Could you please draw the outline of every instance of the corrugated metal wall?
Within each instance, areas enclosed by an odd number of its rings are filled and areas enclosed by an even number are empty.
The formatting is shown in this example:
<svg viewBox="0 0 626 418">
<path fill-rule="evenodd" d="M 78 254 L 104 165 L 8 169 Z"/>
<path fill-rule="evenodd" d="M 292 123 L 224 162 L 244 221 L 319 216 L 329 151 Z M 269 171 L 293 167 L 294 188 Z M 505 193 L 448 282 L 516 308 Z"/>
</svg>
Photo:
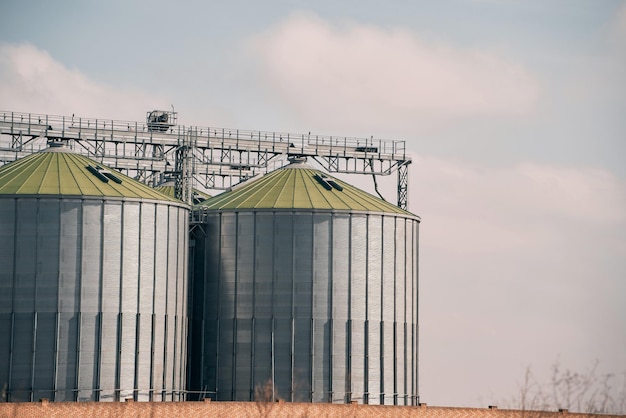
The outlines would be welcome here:
<svg viewBox="0 0 626 418">
<path fill-rule="evenodd" d="M 185 383 L 187 319 L 187 279 L 188 209 L 177 205 L 119 200 L 25 197 L 21 198 L 0 198 L 0 350 L 0 386 L 6 401 L 30 401 L 46 398 L 57 401 L 92 400 L 107 401 L 133 397 L 138 400 L 178 400 Z"/>
<path fill-rule="evenodd" d="M 209 212 L 206 223 L 194 229 L 192 237 L 195 246 L 193 267 L 190 389 L 219 400 L 250 400 L 275 397 L 291 401 L 380 403 L 405 405 L 417 403 L 417 253 L 418 219 L 391 214 L 357 214 L 336 212 L 274 211 Z"/>
</svg>

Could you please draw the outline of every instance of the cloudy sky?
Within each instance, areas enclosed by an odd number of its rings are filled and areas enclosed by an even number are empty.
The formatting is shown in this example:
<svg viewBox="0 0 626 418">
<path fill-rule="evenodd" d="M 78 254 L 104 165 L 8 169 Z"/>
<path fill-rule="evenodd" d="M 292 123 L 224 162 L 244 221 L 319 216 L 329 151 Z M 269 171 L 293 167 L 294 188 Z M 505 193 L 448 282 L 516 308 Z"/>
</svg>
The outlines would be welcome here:
<svg viewBox="0 0 626 418">
<path fill-rule="evenodd" d="M 209 1 L 47 1 L 1 0 L 0 5 L 0 110 L 143 121 L 147 109 L 176 107 L 180 124 L 397 139 L 405 140 L 414 161 L 410 168 L 409 209 L 422 217 L 420 244 L 420 401 L 433 405 L 483 407 L 516 396 L 527 366 L 540 380 L 549 378 L 551 364 L 582 372 L 597 362 L 602 373 L 626 374 L 626 2 L 611 0 L 460 0 L 434 1 L 327 0 Z M 383 182 L 387 199 L 395 202 L 395 178 Z M 371 190 L 370 179 L 352 178 L 348 180 Z"/>
</svg>

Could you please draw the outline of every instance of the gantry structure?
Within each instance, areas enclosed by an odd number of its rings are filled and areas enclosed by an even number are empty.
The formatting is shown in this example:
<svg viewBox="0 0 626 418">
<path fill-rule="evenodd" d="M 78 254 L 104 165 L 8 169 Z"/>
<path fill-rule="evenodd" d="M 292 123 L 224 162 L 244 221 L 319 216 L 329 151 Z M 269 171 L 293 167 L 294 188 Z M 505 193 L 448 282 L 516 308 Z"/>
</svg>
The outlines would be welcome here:
<svg viewBox="0 0 626 418">
<path fill-rule="evenodd" d="M 293 158 L 311 157 L 330 173 L 365 174 L 373 176 L 377 193 L 376 176 L 397 175 L 397 205 L 406 211 L 408 203 L 408 172 L 411 159 L 406 153 L 405 141 L 320 135 L 288 133 L 178 125 L 177 112 L 155 110 L 147 112 L 145 122 L 122 121 L 107 119 L 0 111 L 0 165 L 10 162 L 47 147 L 49 142 L 64 142 L 74 150 L 151 186 L 156 186 L 166 178 L 175 180 L 176 197 L 188 203 L 192 201 L 193 189 L 224 190 L 252 177 L 280 168 Z"/>
</svg>

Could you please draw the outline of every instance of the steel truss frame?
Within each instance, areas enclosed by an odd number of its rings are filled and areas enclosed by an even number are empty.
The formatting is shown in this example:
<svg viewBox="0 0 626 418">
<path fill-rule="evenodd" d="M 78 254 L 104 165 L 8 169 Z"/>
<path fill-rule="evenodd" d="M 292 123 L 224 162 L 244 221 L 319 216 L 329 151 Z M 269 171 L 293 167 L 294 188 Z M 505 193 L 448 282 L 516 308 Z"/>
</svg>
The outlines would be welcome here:
<svg viewBox="0 0 626 418">
<path fill-rule="evenodd" d="M 410 156 L 406 155 L 405 141 L 288 133 L 191 126 L 172 126 L 166 130 L 155 130 L 147 123 L 27 113 L 0 111 L 0 165 L 16 160 L 46 147 L 49 141 L 64 141 L 74 150 L 154 187 L 167 176 L 176 178 L 176 197 L 191 203 L 192 188 L 197 185 L 207 189 L 227 189 L 248 178 L 271 171 L 286 164 L 289 157 L 312 157 L 327 171 L 333 173 L 365 174 L 386 176 L 397 172 L 397 206 L 407 210 Z"/>
</svg>

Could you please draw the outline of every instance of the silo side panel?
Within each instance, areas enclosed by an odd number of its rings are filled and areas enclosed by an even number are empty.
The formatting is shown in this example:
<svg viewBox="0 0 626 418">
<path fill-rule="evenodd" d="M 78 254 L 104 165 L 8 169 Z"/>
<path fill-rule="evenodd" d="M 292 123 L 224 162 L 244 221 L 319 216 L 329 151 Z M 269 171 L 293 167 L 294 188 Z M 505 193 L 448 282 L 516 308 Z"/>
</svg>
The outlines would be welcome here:
<svg viewBox="0 0 626 418">
<path fill-rule="evenodd" d="M 412 313 L 413 321 L 413 349 L 412 358 L 414 363 L 413 372 L 413 393 L 416 398 L 414 402 L 416 405 L 419 400 L 419 384 L 418 380 L 419 370 L 418 354 L 419 344 L 419 319 L 418 315 L 419 297 L 419 289 L 418 291 L 419 278 L 419 222 L 413 220 L 413 242 L 414 248 L 412 253 L 413 263 L 412 279 L 414 287 L 413 290 L 413 301 L 414 301 Z"/>
<path fill-rule="evenodd" d="M 271 356 L 272 312 L 273 269 L 274 261 L 274 218 L 272 213 L 255 213 L 255 243 L 254 290 L 255 294 L 254 307 L 254 325 L 253 346 L 254 355 L 253 370 L 253 387 L 255 391 L 254 398 L 258 400 L 265 399 L 267 395 L 264 390 L 271 387 L 271 368 L 272 360 Z"/>
<path fill-rule="evenodd" d="M 10 401 L 15 402 L 20 402 L 30 401 L 32 373 L 33 352 L 34 334 L 34 313 L 15 313 L 13 318 L 14 324 L 12 337 L 13 345 L 11 376 L 11 382 L 9 386 L 11 393 Z"/>
<path fill-rule="evenodd" d="M 267 389 L 271 389 L 272 379 L 271 367 L 272 363 L 271 353 L 272 333 L 272 320 L 269 318 L 255 318 L 254 323 L 254 377 L 254 400 L 271 400 L 271 393 Z"/>
<path fill-rule="evenodd" d="M 31 199 L 17 199 L 17 215 L 16 230 L 15 259 L 14 298 L 14 305 L 13 307 L 15 312 L 34 312 L 35 292 L 36 263 L 33 262 L 33 256 L 36 260 L 36 254 L 33 254 L 33 249 L 36 249 L 36 223 L 38 207 L 36 203 Z"/>
<path fill-rule="evenodd" d="M 294 244 L 293 225 L 293 214 L 275 213 L 274 229 L 275 233 L 274 246 L 274 319 L 273 340 L 275 357 L 273 361 L 274 367 L 274 387 L 281 399 L 290 399 L 291 395 L 292 351 L 292 334 L 291 319 L 293 315 L 293 271 L 294 267 L 293 248 Z"/>
<path fill-rule="evenodd" d="M 119 386 L 121 399 L 132 397 L 135 380 L 135 360 L 137 328 L 136 317 L 138 305 L 138 283 L 140 254 L 139 249 L 139 238 L 141 221 L 139 204 L 134 202 L 125 202 L 123 206 L 122 247 L 121 302 L 121 333 L 119 363 Z"/>
<path fill-rule="evenodd" d="M 219 304 L 219 316 L 218 359 L 217 363 L 218 371 L 218 400 L 232 400 L 234 395 L 234 381 L 233 377 L 234 357 L 235 299 L 236 277 L 236 245 L 237 241 L 236 218 L 236 213 L 223 213 L 221 217 L 221 231 L 220 235 L 221 243 L 219 262 L 219 293 L 220 297 Z"/>
<path fill-rule="evenodd" d="M 290 319 L 292 315 L 292 290 L 293 258 L 293 214 L 288 214 L 276 213 L 274 221 L 274 284 L 273 301 L 274 317 L 284 319 Z M 281 362 L 289 361 L 288 359 L 277 355 Z"/>
<path fill-rule="evenodd" d="M 57 313 L 59 286 L 60 234 L 60 203 L 58 199 L 39 199 L 30 201 L 36 203 L 39 208 L 36 221 L 38 230 L 36 240 L 37 244 L 35 254 L 35 263 L 37 267 L 36 277 L 37 287 L 37 292 L 35 304 L 35 311 L 39 313 L 45 312 L 50 313 Z M 54 336 L 47 343 L 54 346 Z"/>
<path fill-rule="evenodd" d="M 405 359 L 406 351 L 405 328 L 406 323 L 405 312 L 405 308 L 407 295 L 406 290 L 406 261 L 405 244 L 406 240 L 405 225 L 406 220 L 403 218 L 396 218 L 395 237 L 395 289 L 396 293 L 395 300 L 395 317 L 394 321 L 395 327 L 395 351 L 394 355 L 396 360 L 394 368 L 395 372 L 395 392 L 397 395 L 396 404 L 401 405 L 406 405 L 406 378 Z"/>
<path fill-rule="evenodd" d="M 166 344 L 165 389 L 167 392 L 167 400 L 174 400 L 172 392 L 175 385 L 175 359 L 176 341 L 179 335 L 176 322 L 177 286 L 178 279 L 177 275 L 178 267 L 177 259 L 178 245 L 178 215 L 176 207 L 168 207 L 168 231 L 167 235 L 168 249 L 167 255 L 168 259 L 167 272 L 168 270 L 167 285 L 167 295 Z"/>
<path fill-rule="evenodd" d="M 13 293 L 14 279 L 13 275 L 15 270 L 14 261 L 15 251 L 15 247 L 17 236 L 16 227 L 17 223 L 16 216 L 16 199 L 0 199 L 0 263 L 3 267 L 0 271 L 0 313 L 9 313 L 13 311 Z M 3 384 L 8 378 L 8 367 L 4 370 L 5 364 L 0 362 L 0 384 Z M 7 332 L 0 335 L 9 335 Z"/>
<path fill-rule="evenodd" d="M 283 318 L 274 318 L 274 349 L 275 357 L 274 361 L 275 385 L 275 399 L 283 399 L 290 400 L 292 391 L 291 385 L 292 367 L 291 347 L 292 349 L 292 323 L 291 319 Z"/>
<path fill-rule="evenodd" d="M 332 268 L 331 245 L 332 241 L 331 228 L 331 216 L 326 214 L 314 214 L 313 237 L 314 244 L 313 261 L 314 265 L 313 290 L 313 372 L 314 376 L 313 383 L 313 402 L 326 402 L 330 399 L 331 383 L 331 350 L 331 323 L 330 319 L 332 306 L 331 301 L 332 288 L 331 275 Z"/>
<path fill-rule="evenodd" d="M 366 362 L 365 340 L 366 299 L 367 249 L 367 221 L 365 215 L 353 215 L 351 227 L 351 281 L 350 285 L 351 291 L 350 305 L 351 327 L 352 334 L 350 351 L 351 361 L 350 369 L 351 391 L 350 400 L 363 403 Z"/>
<path fill-rule="evenodd" d="M 54 399 L 54 392 L 50 389 L 54 387 L 55 356 L 55 347 L 54 342 L 56 331 L 56 314 L 49 312 L 39 312 L 36 317 L 36 339 L 35 352 L 36 352 L 34 369 L 35 373 L 33 384 L 33 401 L 37 401 L 42 398 Z"/>
<path fill-rule="evenodd" d="M 382 366 L 381 361 L 381 336 L 382 330 L 381 326 L 382 312 L 381 307 L 382 301 L 381 297 L 382 275 L 382 245 L 383 241 L 382 230 L 382 217 L 371 215 L 368 216 L 367 247 L 368 264 L 367 271 L 367 313 L 368 317 L 367 324 L 367 338 L 368 376 L 367 380 L 368 404 L 380 404 L 381 386 L 382 375 L 381 370 Z"/>
<path fill-rule="evenodd" d="M 414 232 L 413 227 L 414 221 L 408 218 L 406 222 L 406 300 L 405 312 L 406 322 L 406 365 L 407 397 L 407 405 L 415 405 L 414 377 L 415 372 L 414 353 L 414 329 L 415 319 L 413 316 L 413 307 L 416 302 L 414 299 L 415 285 L 413 278 L 414 264 Z"/>
<path fill-rule="evenodd" d="M 207 217 L 205 226 L 206 232 L 205 246 L 203 256 L 205 260 L 197 261 L 203 264 L 204 269 L 202 277 L 195 280 L 202 280 L 204 285 L 203 294 L 204 324 L 204 336 L 202 370 L 202 390 L 207 390 L 212 399 L 216 399 L 217 381 L 218 342 L 219 331 L 218 314 L 220 308 L 219 281 L 218 277 L 219 269 L 220 214 L 212 214 Z"/>
<path fill-rule="evenodd" d="M 178 220 L 177 231 L 178 235 L 176 256 L 178 260 L 177 285 L 177 341 L 175 379 L 176 384 L 174 388 L 177 393 L 176 401 L 185 400 L 180 396 L 180 391 L 186 388 L 186 376 L 188 329 L 188 312 L 187 307 L 189 282 L 188 279 L 188 260 L 189 238 L 189 211 L 179 207 L 175 207 L 178 214 Z"/>
<path fill-rule="evenodd" d="M 204 306 L 209 303 L 208 294 L 205 300 L 205 264 L 206 256 L 205 252 L 207 228 L 206 224 L 197 224 L 191 231 L 190 237 L 189 270 L 190 274 L 189 278 L 190 286 L 189 292 L 190 320 L 187 372 L 188 383 L 187 390 L 191 392 L 188 400 L 199 400 L 202 396 L 204 370 L 205 366 L 205 331 L 204 326 L 208 318 L 206 314 L 207 310 Z"/>
<path fill-rule="evenodd" d="M 295 270 L 294 275 L 294 327 L 293 338 L 294 342 L 293 397 L 290 401 L 301 402 L 311 402 L 312 374 L 311 363 L 312 355 L 311 326 L 313 294 L 313 214 L 294 214 L 294 236 L 295 240 L 294 255 Z"/>
<path fill-rule="evenodd" d="M 138 356 L 137 367 L 138 373 L 136 377 L 138 393 L 137 401 L 148 401 L 152 400 L 151 396 L 152 354 L 153 332 L 152 328 L 155 272 L 155 249 L 156 245 L 155 232 L 155 215 L 156 209 L 154 204 L 143 203 L 141 209 L 140 251 L 139 298 L 138 339 Z"/>
<path fill-rule="evenodd" d="M 103 203 L 99 201 L 84 200 L 83 205 L 82 247 L 80 308 L 81 312 L 80 323 L 80 346 L 78 392 L 78 401 L 94 401 L 99 398 L 96 389 L 98 385 L 100 334 L 100 319 L 101 291 L 102 287 L 101 280 L 102 229 Z"/>
<path fill-rule="evenodd" d="M 236 383 L 235 394 L 237 400 L 247 401 L 252 399 L 251 386 L 251 363 L 252 359 L 251 354 L 252 318 L 236 319 L 236 329 L 237 341 L 235 365 L 235 374 L 234 378 Z"/>
<path fill-rule="evenodd" d="M 80 200 L 68 199 L 61 201 L 60 233 L 59 282 L 59 300 L 58 305 L 59 313 L 58 317 L 57 354 L 58 361 L 57 366 L 56 383 L 58 392 L 55 401 L 76 401 L 78 352 L 79 322 L 78 314 L 80 307 L 79 297 L 80 293 L 80 262 L 82 255 L 82 213 Z"/>
<path fill-rule="evenodd" d="M 79 364 L 78 389 L 79 387 L 78 398 L 79 401 L 95 401 L 98 393 L 94 390 L 97 386 L 99 350 L 99 314 L 87 312 L 80 315 L 80 349 Z"/>
<path fill-rule="evenodd" d="M 35 263 L 37 267 L 36 277 L 37 291 L 35 303 L 36 321 L 34 378 L 33 383 L 33 400 L 36 401 L 41 398 L 55 399 L 55 394 L 51 389 L 55 387 L 55 371 L 57 367 L 57 357 L 55 352 L 57 333 L 56 323 L 59 288 L 59 267 L 60 205 L 58 199 L 30 200 L 39 207 L 37 221 L 37 247 L 35 251 Z M 56 389 L 65 389 L 61 386 Z"/>
<path fill-rule="evenodd" d="M 168 207 L 161 205 L 156 206 L 155 243 L 156 248 L 155 255 L 155 282 L 154 286 L 155 298 L 153 326 L 154 330 L 153 338 L 154 342 L 153 353 L 153 378 L 154 400 L 157 401 L 166 400 L 163 392 L 167 387 L 165 384 L 165 346 L 166 312 L 167 307 L 165 303 L 167 291 L 168 238 Z"/>
<path fill-rule="evenodd" d="M 126 314 L 137 313 L 138 307 L 138 284 L 140 253 L 139 252 L 139 238 L 141 221 L 139 204 L 135 203 L 125 202 L 123 208 L 122 243 L 122 271 L 121 278 L 122 282 L 121 287 L 121 305 L 120 312 Z M 134 355 L 129 359 L 123 359 L 123 361 L 133 361 Z M 122 339 L 126 336 L 127 330 L 123 330 Z M 134 337 L 134 329 L 129 331 Z M 129 387 L 123 383 L 121 387 Z M 123 358 L 127 353 L 123 352 L 122 354 Z"/>
<path fill-rule="evenodd" d="M 0 386 L 7 389 L 9 388 L 9 378 L 10 358 L 12 339 L 12 319 L 13 315 L 10 313 L 0 312 L 0 335 L 4 335 L 5 338 L 0 339 L 0 358 L 4 359 L 0 364 Z M 0 393 L 0 402 L 4 402 L 7 401 L 7 393 Z"/>
<path fill-rule="evenodd" d="M 347 392 L 349 392 L 349 381 L 348 377 L 350 373 L 349 354 L 351 339 L 348 320 L 349 316 L 350 298 L 349 292 L 350 272 L 350 226 L 349 217 L 344 215 L 335 215 L 333 218 L 332 239 L 332 340 L 331 360 L 332 364 L 332 401 L 342 403 L 347 401 Z"/>
<path fill-rule="evenodd" d="M 383 382 L 384 404 L 394 404 L 395 382 L 395 360 L 394 356 L 395 352 L 395 326 L 394 322 L 395 308 L 395 289 L 394 285 L 395 265 L 394 259 L 395 253 L 395 218 L 390 216 L 383 216 L 383 243 L 382 247 L 383 253 L 382 289 L 383 335 L 382 345 L 383 369 Z"/>
<path fill-rule="evenodd" d="M 100 401 L 112 401 L 117 400 L 118 378 L 118 353 L 119 333 L 120 285 L 122 256 L 121 252 L 122 244 L 122 205 L 117 202 L 107 202 L 104 206 L 103 243 L 102 259 L 102 300 L 100 362 Z"/>
<path fill-rule="evenodd" d="M 253 294 L 254 246 L 254 215 L 251 213 L 240 213 L 237 217 L 237 242 L 236 254 L 237 258 L 236 269 L 237 282 L 236 301 L 235 307 L 236 313 L 236 318 L 240 319 L 253 317 Z"/>
<path fill-rule="evenodd" d="M 235 364 L 236 400 L 251 400 L 252 360 L 252 324 L 254 283 L 253 279 L 254 259 L 254 213 L 242 213 L 237 216 L 237 235 L 236 300 L 235 305 L 237 322 L 236 327 L 236 345 L 235 349 L 236 355 Z"/>
<path fill-rule="evenodd" d="M 6 336 L 0 339 L 0 358 L 5 360 L 0 363 L 0 386 L 9 389 L 9 378 L 12 326 L 13 297 L 14 275 L 14 255 L 16 235 L 16 208 L 14 199 L 0 199 L 0 265 L 4 266 L 0 271 L 0 335 Z M 3 397 L 0 393 L 0 402 L 6 401 L 6 395 Z"/>
<path fill-rule="evenodd" d="M 73 312 L 59 312 L 58 316 L 57 353 L 57 367 L 56 382 L 57 394 L 55 398 L 56 401 L 72 401 L 76 400 L 76 395 L 77 369 L 78 329 L 79 322 L 77 313 Z"/>
</svg>

